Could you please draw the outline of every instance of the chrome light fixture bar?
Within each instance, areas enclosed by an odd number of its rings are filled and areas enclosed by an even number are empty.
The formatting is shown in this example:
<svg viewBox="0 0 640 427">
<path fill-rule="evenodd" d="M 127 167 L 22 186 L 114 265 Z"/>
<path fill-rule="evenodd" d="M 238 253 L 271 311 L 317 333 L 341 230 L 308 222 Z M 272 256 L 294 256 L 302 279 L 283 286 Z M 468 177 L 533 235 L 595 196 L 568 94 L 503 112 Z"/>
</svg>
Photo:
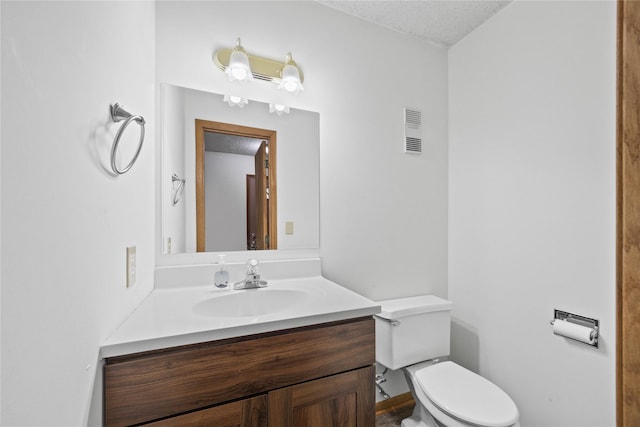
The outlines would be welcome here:
<svg viewBox="0 0 640 427">
<path fill-rule="evenodd" d="M 250 73 L 253 78 L 274 83 L 286 91 L 293 93 L 297 93 L 303 89 L 302 84 L 304 77 L 302 72 L 292 58 L 291 53 L 287 54 L 285 62 L 278 61 L 249 54 L 246 53 L 240 44 L 240 38 L 235 48 L 222 48 L 217 50 L 212 57 L 217 67 L 229 75 L 233 75 L 233 70 L 236 63 L 235 58 L 243 54 L 248 58 Z"/>
</svg>

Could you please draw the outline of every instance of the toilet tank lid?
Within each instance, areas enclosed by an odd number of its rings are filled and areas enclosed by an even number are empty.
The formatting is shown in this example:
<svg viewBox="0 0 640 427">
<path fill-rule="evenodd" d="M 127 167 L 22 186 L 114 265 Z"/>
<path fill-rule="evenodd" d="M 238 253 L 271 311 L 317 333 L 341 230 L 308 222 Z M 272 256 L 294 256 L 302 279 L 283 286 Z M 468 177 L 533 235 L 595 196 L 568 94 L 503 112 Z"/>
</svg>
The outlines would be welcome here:
<svg viewBox="0 0 640 427">
<path fill-rule="evenodd" d="M 386 319 L 397 319 L 417 314 L 440 311 L 451 310 L 452 306 L 452 302 L 442 298 L 432 295 L 423 295 L 419 296 L 409 297 L 388 300 L 378 301 L 381 306 L 381 312 L 375 315 Z"/>
</svg>

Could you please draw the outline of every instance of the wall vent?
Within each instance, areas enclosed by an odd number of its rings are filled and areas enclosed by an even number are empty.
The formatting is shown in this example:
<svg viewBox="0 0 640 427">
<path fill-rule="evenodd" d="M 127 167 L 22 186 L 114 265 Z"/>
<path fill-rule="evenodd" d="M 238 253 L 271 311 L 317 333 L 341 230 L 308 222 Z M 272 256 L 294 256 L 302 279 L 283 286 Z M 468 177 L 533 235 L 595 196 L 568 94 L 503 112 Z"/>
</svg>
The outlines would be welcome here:
<svg viewBox="0 0 640 427">
<path fill-rule="evenodd" d="M 404 152 L 409 153 L 420 154 L 422 151 L 422 112 L 416 109 L 410 108 L 405 108 L 405 133 Z"/>
</svg>

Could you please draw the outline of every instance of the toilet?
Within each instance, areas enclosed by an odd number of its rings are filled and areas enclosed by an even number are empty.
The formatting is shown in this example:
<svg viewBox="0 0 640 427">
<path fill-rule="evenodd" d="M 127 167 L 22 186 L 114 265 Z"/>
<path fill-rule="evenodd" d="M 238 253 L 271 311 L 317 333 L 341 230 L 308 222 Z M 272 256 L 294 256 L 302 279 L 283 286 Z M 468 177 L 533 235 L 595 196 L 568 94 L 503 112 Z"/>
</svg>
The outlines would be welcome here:
<svg viewBox="0 0 640 427">
<path fill-rule="evenodd" d="M 416 404 L 413 415 L 402 421 L 402 427 L 520 427 L 518 410 L 512 399 L 500 388 L 486 379 L 450 361 L 438 362 L 436 358 L 447 357 L 450 353 L 450 323 L 452 302 L 432 295 L 423 295 L 414 297 L 380 301 L 381 312 L 375 315 L 376 329 L 376 361 L 391 370 L 402 369 Z"/>
</svg>

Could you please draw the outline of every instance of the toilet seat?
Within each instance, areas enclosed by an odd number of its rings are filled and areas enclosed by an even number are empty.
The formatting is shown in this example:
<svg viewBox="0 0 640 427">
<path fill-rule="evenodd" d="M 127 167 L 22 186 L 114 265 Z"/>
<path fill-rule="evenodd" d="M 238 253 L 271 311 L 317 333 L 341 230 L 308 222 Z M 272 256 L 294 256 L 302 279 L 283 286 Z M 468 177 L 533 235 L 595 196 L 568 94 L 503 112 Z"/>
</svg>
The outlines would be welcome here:
<svg viewBox="0 0 640 427">
<path fill-rule="evenodd" d="M 435 406 L 443 412 L 453 418 L 472 425 L 487 427 L 509 427 L 517 423 L 519 415 L 516 405 L 510 397 L 497 386 L 486 379 L 450 361 L 448 361 L 417 368 L 411 372 L 424 395 Z"/>
</svg>

